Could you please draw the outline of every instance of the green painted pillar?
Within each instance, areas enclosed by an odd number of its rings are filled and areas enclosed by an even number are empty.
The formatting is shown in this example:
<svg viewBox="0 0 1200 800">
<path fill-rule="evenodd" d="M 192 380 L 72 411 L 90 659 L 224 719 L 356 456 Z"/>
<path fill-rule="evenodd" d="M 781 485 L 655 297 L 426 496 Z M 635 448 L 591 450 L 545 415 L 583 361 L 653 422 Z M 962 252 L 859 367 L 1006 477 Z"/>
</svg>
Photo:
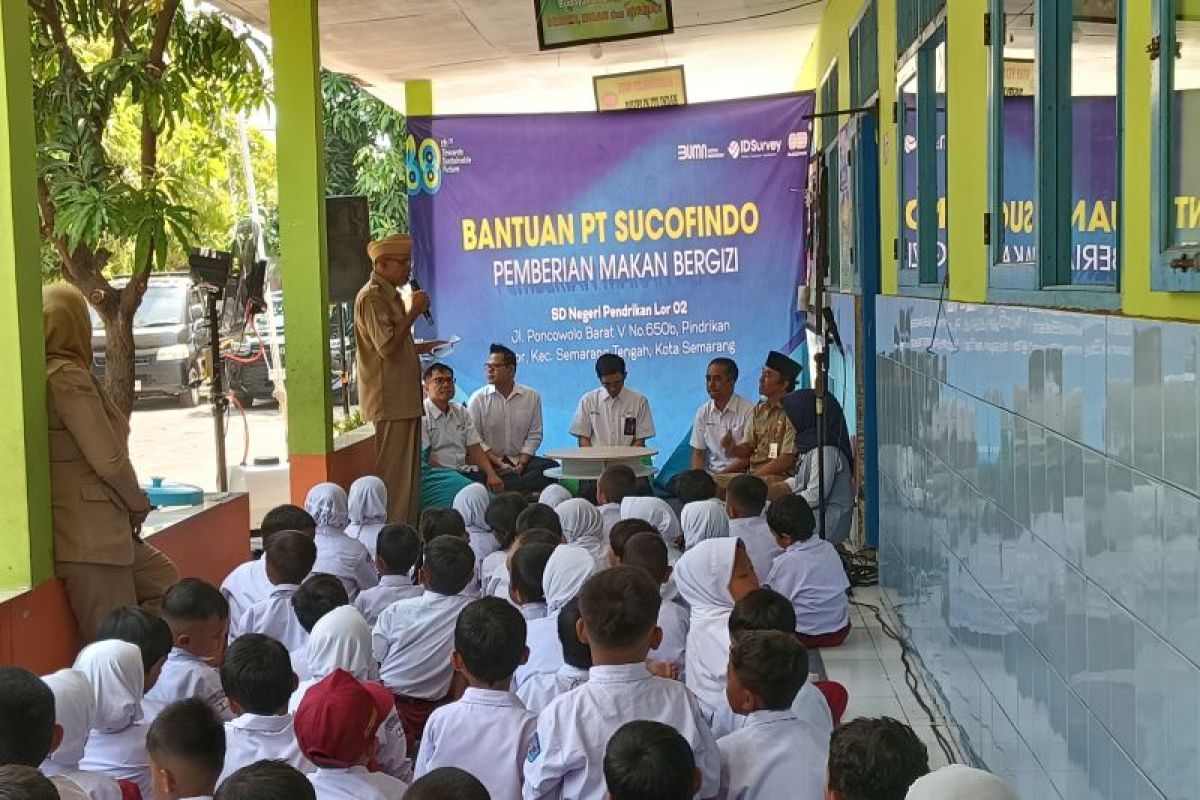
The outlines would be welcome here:
<svg viewBox="0 0 1200 800">
<path fill-rule="evenodd" d="M 333 449 L 332 437 L 325 204 L 325 173 L 320 80 L 318 0 L 270 0 L 277 127 L 276 131 L 280 232 L 286 342 L 287 402 L 289 451 L 291 459 L 293 493 L 328 477 L 328 458 Z"/>
<path fill-rule="evenodd" d="M 0 1 L 0 364 L 5 365 L 5 398 L 0 410 L 0 552 L 0 593 L 31 587 L 52 576 L 53 566 L 45 386 L 45 361 L 41 303 L 40 246 L 36 205 L 36 161 L 29 39 L 30 33 L 27 3 Z"/>
<path fill-rule="evenodd" d="M 434 112 L 434 103 L 432 81 L 427 79 L 411 80 L 405 82 L 405 115 L 419 117 L 426 116 L 432 116 Z"/>
</svg>

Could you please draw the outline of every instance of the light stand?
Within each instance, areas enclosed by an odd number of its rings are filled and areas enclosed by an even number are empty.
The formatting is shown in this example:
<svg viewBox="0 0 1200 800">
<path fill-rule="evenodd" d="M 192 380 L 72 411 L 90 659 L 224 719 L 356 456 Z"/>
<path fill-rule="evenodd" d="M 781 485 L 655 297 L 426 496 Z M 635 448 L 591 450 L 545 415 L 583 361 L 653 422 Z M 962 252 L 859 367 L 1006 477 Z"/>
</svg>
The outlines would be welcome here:
<svg viewBox="0 0 1200 800">
<path fill-rule="evenodd" d="M 218 308 L 224 294 L 232 264 L 232 257 L 229 253 L 207 250 L 195 250 L 188 259 L 193 282 L 204 295 L 206 303 L 205 313 L 209 331 L 212 371 L 210 395 L 214 423 L 217 463 L 217 480 L 218 492 L 228 492 L 228 479 L 226 470 L 225 417 L 229 403 L 225 390 L 220 341 L 220 317 Z"/>
<path fill-rule="evenodd" d="M 826 507 L 824 442 L 825 436 L 824 418 L 828 377 L 828 330 L 825 323 L 825 281 L 828 265 L 828 228 L 826 214 L 828 191 L 828 170 L 823 153 L 815 156 L 815 173 L 810 178 L 810 237 L 813 268 L 809 274 L 812 292 L 812 301 L 809 307 L 809 318 L 814 318 L 813 329 L 819 341 L 813 359 L 815 368 L 814 385 L 817 434 L 818 491 L 818 529 L 822 539 L 826 538 Z"/>
</svg>

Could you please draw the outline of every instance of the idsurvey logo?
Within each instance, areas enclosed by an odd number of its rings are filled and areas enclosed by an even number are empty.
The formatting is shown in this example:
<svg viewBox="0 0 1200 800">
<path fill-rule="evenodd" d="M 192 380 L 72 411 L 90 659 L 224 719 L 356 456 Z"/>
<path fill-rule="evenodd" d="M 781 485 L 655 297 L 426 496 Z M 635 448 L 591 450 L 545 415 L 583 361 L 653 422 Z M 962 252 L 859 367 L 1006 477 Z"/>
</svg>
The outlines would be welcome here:
<svg viewBox="0 0 1200 800">
<path fill-rule="evenodd" d="M 731 157 L 736 159 L 740 157 L 767 157 L 777 155 L 782 149 L 782 140 L 764 140 L 743 138 L 730 141 L 727 149 Z"/>
</svg>

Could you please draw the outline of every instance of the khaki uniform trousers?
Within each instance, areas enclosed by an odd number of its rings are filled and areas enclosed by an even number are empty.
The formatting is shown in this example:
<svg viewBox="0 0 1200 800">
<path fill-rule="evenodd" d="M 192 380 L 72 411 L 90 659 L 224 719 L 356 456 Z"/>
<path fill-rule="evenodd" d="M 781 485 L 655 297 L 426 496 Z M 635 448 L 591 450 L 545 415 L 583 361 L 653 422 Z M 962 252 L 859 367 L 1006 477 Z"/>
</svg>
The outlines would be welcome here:
<svg viewBox="0 0 1200 800">
<path fill-rule="evenodd" d="M 719 499 L 724 500 L 729 484 L 734 478 L 746 473 L 720 473 L 712 476 L 716 485 L 716 492 Z M 769 489 L 775 485 L 783 482 L 787 478 L 777 475 L 769 475 L 761 478 L 767 485 Z"/>
<path fill-rule="evenodd" d="M 120 566 L 71 562 L 56 562 L 55 569 L 56 575 L 64 580 L 69 604 L 78 623 L 84 642 L 90 642 L 103 619 L 112 611 L 123 606 L 139 606 L 152 613 L 158 614 L 165 591 L 180 578 L 173 562 L 164 554 L 145 542 L 139 542 L 134 545 L 134 563 L 129 566 Z"/>
<path fill-rule="evenodd" d="M 388 517 L 390 522 L 416 526 L 420 497 L 421 469 L 420 454 L 421 449 L 420 416 L 409 419 L 393 420 L 380 420 L 375 422 L 375 439 L 377 451 L 375 473 L 385 484 L 388 494 Z"/>
</svg>

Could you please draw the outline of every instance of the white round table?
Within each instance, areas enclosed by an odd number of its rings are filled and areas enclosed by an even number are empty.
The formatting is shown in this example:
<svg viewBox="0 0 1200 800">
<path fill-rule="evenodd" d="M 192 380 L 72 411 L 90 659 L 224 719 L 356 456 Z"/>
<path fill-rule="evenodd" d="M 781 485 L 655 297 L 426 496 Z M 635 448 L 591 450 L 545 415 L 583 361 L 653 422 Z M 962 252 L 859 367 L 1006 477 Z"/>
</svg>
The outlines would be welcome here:
<svg viewBox="0 0 1200 800">
<path fill-rule="evenodd" d="M 656 448 L 628 446 L 601 446 L 603 447 L 567 448 L 545 452 L 545 456 L 559 461 L 561 466 L 545 470 L 544 474 L 548 477 L 559 479 L 597 480 L 608 467 L 619 464 L 628 466 L 638 478 L 653 476 L 655 471 L 653 466 L 644 463 L 643 458 L 655 456 L 658 452 Z"/>
</svg>

